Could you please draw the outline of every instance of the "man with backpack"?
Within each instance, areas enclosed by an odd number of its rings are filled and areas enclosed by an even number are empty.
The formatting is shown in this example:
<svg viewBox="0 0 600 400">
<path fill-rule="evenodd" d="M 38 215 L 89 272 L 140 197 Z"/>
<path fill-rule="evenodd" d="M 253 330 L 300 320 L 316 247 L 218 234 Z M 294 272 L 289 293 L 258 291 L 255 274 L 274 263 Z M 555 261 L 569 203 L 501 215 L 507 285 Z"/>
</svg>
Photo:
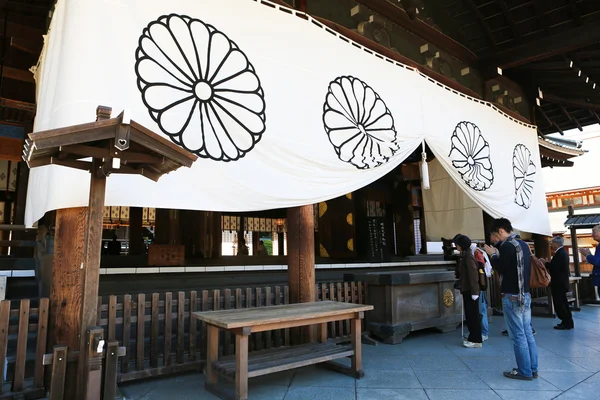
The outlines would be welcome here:
<svg viewBox="0 0 600 400">
<path fill-rule="evenodd" d="M 511 379 L 530 380 L 538 377 L 538 352 L 531 325 L 531 298 L 529 284 L 531 269 L 531 259 L 529 246 L 517 237 L 509 220 L 505 218 L 494 219 L 491 231 L 497 234 L 502 243 L 499 249 L 486 245 L 484 248 L 490 257 L 495 270 L 502 276 L 501 289 L 504 317 L 514 349 L 517 366 L 513 371 L 504 372 L 504 376 Z"/>
</svg>

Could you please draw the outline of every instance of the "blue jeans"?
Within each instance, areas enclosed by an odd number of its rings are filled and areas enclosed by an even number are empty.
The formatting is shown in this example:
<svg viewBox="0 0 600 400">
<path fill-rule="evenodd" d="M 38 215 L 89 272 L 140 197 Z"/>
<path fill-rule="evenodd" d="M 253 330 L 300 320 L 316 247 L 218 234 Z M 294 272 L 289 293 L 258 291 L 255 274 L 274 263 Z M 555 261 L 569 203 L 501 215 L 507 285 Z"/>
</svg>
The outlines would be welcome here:
<svg viewBox="0 0 600 400">
<path fill-rule="evenodd" d="M 488 336 L 489 330 L 488 319 L 487 308 L 488 308 L 487 304 L 486 291 L 481 291 L 480 293 L 479 304 L 479 312 L 482 317 L 481 322 L 482 335 L 484 336 Z"/>
<path fill-rule="evenodd" d="M 502 300 L 504 316 L 509 336 L 512 340 L 519 374 L 526 377 L 532 377 L 532 373 L 538 371 L 538 352 L 531 325 L 531 297 L 529 293 L 525 293 L 524 305 L 520 307 L 518 301 L 518 295 L 510 294 L 504 294 Z"/>
</svg>

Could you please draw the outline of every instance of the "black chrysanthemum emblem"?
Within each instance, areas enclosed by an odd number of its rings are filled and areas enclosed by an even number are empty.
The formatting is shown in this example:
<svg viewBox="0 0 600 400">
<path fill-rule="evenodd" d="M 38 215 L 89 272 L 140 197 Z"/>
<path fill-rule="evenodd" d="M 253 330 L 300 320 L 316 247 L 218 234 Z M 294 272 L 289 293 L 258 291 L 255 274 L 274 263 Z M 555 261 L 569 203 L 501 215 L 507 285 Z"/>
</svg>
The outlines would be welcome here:
<svg viewBox="0 0 600 400">
<path fill-rule="evenodd" d="M 221 161 L 235 161 L 247 154 L 261 138 L 265 128 L 265 107 L 264 96 L 260 81 L 246 55 L 226 35 L 200 20 L 181 15 L 172 14 L 151 22 L 143 31 L 136 54 L 137 62 L 135 68 L 143 101 L 162 131 L 176 143 L 200 157 Z"/>
<path fill-rule="evenodd" d="M 531 151 L 524 144 L 517 144 L 514 149 L 513 154 L 513 173 L 515 185 L 515 203 L 520 206 L 526 209 L 530 207 L 532 202 L 533 188 L 535 181 L 536 167 L 532 159 Z"/>
<path fill-rule="evenodd" d="M 466 184 L 473 189 L 479 191 L 484 191 L 488 189 L 492 186 L 494 179 L 493 169 L 490 157 L 490 148 L 488 143 L 484 138 L 479 128 L 474 123 L 462 121 L 456 127 L 451 138 L 451 150 L 449 154 L 453 166 L 459 173 Z"/>
<path fill-rule="evenodd" d="M 340 160 L 350 163 L 360 169 L 367 169 L 377 167 L 387 162 L 399 149 L 393 117 L 384 102 L 375 91 L 360 79 L 349 76 L 335 78 L 330 84 L 324 107 L 323 119 L 326 132 Z"/>
</svg>

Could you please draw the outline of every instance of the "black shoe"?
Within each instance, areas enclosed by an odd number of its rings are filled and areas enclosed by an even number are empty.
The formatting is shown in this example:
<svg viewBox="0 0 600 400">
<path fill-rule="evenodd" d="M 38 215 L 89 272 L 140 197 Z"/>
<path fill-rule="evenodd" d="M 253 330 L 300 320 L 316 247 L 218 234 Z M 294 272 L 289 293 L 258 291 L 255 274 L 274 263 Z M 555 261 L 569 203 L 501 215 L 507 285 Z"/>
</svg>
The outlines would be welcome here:
<svg viewBox="0 0 600 400">
<path fill-rule="evenodd" d="M 508 332 L 509 331 L 505 330 L 503 331 L 502 332 L 503 337 L 504 336 L 508 336 Z"/>
<path fill-rule="evenodd" d="M 562 323 L 560 324 L 559 324 L 553 327 L 554 329 L 559 330 L 566 330 L 570 328 L 568 328 L 564 325 Z"/>
<path fill-rule="evenodd" d="M 514 370 L 508 372 L 504 372 L 503 374 L 505 377 L 513 379 L 530 381 L 533 380 L 533 377 L 527 377 L 520 374 L 518 372 L 516 369 L 512 369 Z"/>
<path fill-rule="evenodd" d="M 533 379 L 537 379 L 538 377 L 538 372 L 532 372 L 532 377 Z M 513 368 L 513 373 L 518 373 L 518 372 L 517 368 Z"/>
<path fill-rule="evenodd" d="M 535 336 L 537 334 L 535 330 L 535 329 L 532 328 L 532 334 Z"/>
</svg>

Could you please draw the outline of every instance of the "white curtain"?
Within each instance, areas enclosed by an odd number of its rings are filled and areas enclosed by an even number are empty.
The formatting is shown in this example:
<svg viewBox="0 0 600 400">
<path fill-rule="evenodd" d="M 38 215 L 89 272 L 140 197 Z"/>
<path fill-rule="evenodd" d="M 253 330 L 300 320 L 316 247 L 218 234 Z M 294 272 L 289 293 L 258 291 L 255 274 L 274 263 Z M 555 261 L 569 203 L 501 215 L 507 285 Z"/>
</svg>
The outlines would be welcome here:
<svg viewBox="0 0 600 400">
<path fill-rule="evenodd" d="M 481 240 L 485 239 L 482 210 L 449 175 L 439 161 L 435 160 L 429 163 L 429 173 L 431 184 L 431 190 L 423 190 L 423 204 L 426 227 L 427 241 L 439 242 L 442 238 L 451 239 L 458 233 L 466 235 L 473 240 Z"/>
<path fill-rule="evenodd" d="M 542 181 L 536 176 L 531 195 L 523 202 L 520 196 L 515 203 L 512 161 L 513 148 L 522 141 L 529 149 L 535 164 L 539 164 L 535 128 L 515 122 L 488 106 L 451 92 L 409 68 L 390 61 L 341 37 L 311 19 L 301 19 L 277 6 L 271 8 L 253 0 L 168 0 L 59 0 L 40 68 L 36 76 L 40 85 L 35 130 L 39 131 L 93 121 L 97 104 L 112 106 L 116 114 L 126 108 L 135 120 L 200 156 L 191 169 L 180 169 L 155 183 L 137 176 L 112 175 L 107 181 L 106 204 L 221 211 L 249 211 L 312 204 L 356 190 L 389 173 L 426 139 L 443 165 L 474 201 L 493 215 L 505 215 L 522 225 L 522 230 L 549 233 Z M 34 223 L 46 210 L 87 205 L 89 184 L 86 172 L 51 166 L 32 169 L 26 213 L 26 224 Z M 490 145 L 495 179 L 483 192 L 461 179 L 458 165 L 449 158 L 452 132 L 462 120 L 476 124 Z M 470 166 L 487 162 L 477 159 Z"/>
</svg>

